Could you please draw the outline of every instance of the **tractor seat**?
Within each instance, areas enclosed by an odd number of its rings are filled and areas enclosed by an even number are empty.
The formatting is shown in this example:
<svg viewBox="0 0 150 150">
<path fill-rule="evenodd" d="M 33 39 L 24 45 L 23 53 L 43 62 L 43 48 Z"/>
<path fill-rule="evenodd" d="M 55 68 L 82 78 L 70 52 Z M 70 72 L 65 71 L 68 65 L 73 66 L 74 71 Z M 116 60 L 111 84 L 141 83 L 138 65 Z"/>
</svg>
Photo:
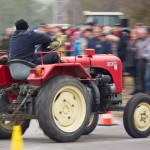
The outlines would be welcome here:
<svg viewBox="0 0 150 150">
<path fill-rule="evenodd" d="M 7 63 L 7 65 L 9 68 L 12 78 L 16 80 L 26 80 L 28 77 L 30 73 L 31 68 L 35 68 L 36 66 L 36 64 L 31 63 L 24 60 L 15 59 L 10 61 Z"/>
</svg>

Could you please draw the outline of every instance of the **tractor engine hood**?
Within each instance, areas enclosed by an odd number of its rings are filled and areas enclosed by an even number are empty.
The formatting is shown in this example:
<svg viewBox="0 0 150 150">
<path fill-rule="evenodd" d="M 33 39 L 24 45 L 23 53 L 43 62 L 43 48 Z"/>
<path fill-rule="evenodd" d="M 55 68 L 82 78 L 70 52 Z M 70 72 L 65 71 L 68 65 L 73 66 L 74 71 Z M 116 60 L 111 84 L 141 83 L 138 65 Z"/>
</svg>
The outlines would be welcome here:
<svg viewBox="0 0 150 150">
<path fill-rule="evenodd" d="M 87 68 L 85 67 L 93 67 L 104 68 L 108 70 L 110 70 L 110 68 L 116 70 L 118 70 L 118 68 L 123 68 L 120 66 L 122 66 L 121 62 L 119 58 L 111 54 L 97 54 L 95 55 L 89 56 L 85 55 L 81 56 L 73 56 L 65 57 L 61 58 L 61 61 L 64 63 L 80 63 L 83 67 Z"/>
<path fill-rule="evenodd" d="M 80 63 L 83 67 L 87 68 L 85 67 L 90 67 L 91 65 L 91 61 L 89 57 L 85 55 L 83 56 L 74 56 L 62 57 L 61 60 L 63 63 Z"/>
<path fill-rule="evenodd" d="M 122 91 L 122 65 L 121 60 L 117 57 L 111 54 L 98 54 L 90 56 L 86 55 L 84 56 L 64 57 L 62 60 L 62 62 L 67 63 L 79 63 L 85 68 L 98 68 L 104 70 L 106 70 L 111 76 L 116 86 L 116 93 L 121 93 Z"/>
</svg>

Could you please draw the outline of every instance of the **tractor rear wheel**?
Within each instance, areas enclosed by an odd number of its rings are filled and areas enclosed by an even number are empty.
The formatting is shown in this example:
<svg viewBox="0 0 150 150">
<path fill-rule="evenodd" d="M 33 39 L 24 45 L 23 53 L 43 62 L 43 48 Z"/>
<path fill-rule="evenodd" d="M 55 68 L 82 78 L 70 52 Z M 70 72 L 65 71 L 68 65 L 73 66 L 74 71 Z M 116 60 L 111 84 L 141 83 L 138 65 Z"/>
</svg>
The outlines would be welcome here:
<svg viewBox="0 0 150 150">
<path fill-rule="evenodd" d="M 98 114 L 91 114 L 90 118 L 89 123 L 86 128 L 83 134 L 83 135 L 87 135 L 94 131 L 94 130 L 96 127 L 98 122 L 99 116 Z"/>
<path fill-rule="evenodd" d="M 50 138 L 58 142 L 71 142 L 77 140 L 83 133 L 89 121 L 91 111 L 90 110 L 90 100 L 85 87 L 81 82 L 74 78 L 70 76 L 58 76 L 49 81 L 39 92 L 36 101 L 36 114 L 38 118 L 39 124 L 45 134 Z"/>
<path fill-rule="evenodd" d="M 16 121 L 15 119 L 13 120 L 0 120 L 0 139 L 10 139 L 12 134 L 13 128 L 13 126 L 18 125 L 20 125 L 22 130 L 22 134 L 24 134 L 24 133 L 29 126 L 30 122 L 30 120 L 20 120 Z M 3 114 L 12 114 L 7 110 L 8 104 L 9 106 L 9 101 L 7 95 L 0 95 L 0 112 L 1 116 Z M 1 90 L 4 87 L 0 87 Z"/>
<path fill-rule="evenodd" d="M 144 138 L 150 135 L 150 97 L 148 95 L 144 94 L 138 94 L 134 96 L 128 101 L 128 102 L 125 108 L 123 117 L 124 125 L 125 129 L 130 136 L 134 138 Z"/>
</svg>

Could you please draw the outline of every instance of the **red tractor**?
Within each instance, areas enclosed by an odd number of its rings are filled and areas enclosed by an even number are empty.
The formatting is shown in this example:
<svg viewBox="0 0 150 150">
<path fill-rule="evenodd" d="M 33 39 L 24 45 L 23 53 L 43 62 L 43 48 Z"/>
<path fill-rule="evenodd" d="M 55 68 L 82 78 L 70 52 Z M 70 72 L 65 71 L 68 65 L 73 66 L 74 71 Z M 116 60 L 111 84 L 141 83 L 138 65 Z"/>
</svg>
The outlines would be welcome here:
<svg viewBox="0 0 150 150">
<path fill-rule="evenodd" d="M 6 63 L 2 62 L 0 66 L 0 139 L 7 139 L 11 137 L 12 129 L 14 125 L 21 125 L 23 134 L 28 127 L 31 119 L 37 119 L 42 130 L 50 138 L 58 142 L 72 142 L 78 139 L 82 135 L 90 134 L 95 128 L 97 124 L 99 114 L 104 114 L 110 111 L 124 111 L 124 118 L 123 118 L 125 129 L 129 135 L 135 138 L 144 138 L 150 135 L 150 99 L 148 95 L 142 94 L 137 94 L 130 99 L 126 106 L 122 104 L 122 65 L 119 58 L 110 54 L 106 55 L 95 55 L 93 50 L 86 50 L 86 55 L 82 56 L 60 57 L 60 62 L 57 64 L 43 64 L 42 57 L 41 58 L 41 65 L 35 66 L 37 65 L 21 60 L 13 60 Z M 1 55 L 6 54 L 5 52 L 0 52 Z"/>
</svg>

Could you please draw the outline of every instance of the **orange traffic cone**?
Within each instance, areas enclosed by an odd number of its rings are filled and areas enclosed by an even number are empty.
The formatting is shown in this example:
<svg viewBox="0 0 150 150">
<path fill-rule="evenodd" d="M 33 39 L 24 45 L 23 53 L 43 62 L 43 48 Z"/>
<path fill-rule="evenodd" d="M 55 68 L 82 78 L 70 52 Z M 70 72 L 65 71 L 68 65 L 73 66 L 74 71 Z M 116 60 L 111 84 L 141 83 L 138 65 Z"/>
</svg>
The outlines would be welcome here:
<svg viewBox="0 0 150 150">
<path fill-rule="evenodd" d="M 116 125 L 114 122 L 112 113 L 113 112 L 109 111 L 105 114 L 103 114 L 99 115 L 99 121 L 98 125 L 103 126 L 109 126 Z"/>
</svg>

